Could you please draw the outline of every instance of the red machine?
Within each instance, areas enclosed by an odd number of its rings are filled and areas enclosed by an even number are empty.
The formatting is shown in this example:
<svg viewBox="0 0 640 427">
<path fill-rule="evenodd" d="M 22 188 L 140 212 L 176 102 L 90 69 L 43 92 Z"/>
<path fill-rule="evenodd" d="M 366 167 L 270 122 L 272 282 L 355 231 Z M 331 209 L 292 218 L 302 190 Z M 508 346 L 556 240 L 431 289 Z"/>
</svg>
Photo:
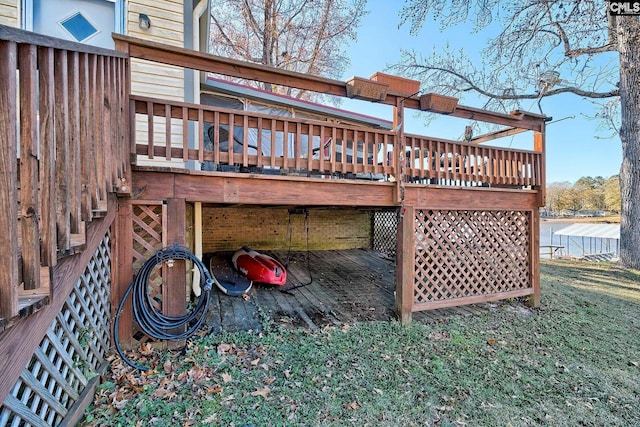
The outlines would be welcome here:
<svg viewBox="0 0 640 427">
<path fill-rule="evenodd" d="M 262 254 L 244 246 L 232 255 L 232 263 L 235 268 L 253 282 L 277 285 L 285 285 L 286 281 L 286 270 L 282 264 L 270 256 Z"/>
</svg>

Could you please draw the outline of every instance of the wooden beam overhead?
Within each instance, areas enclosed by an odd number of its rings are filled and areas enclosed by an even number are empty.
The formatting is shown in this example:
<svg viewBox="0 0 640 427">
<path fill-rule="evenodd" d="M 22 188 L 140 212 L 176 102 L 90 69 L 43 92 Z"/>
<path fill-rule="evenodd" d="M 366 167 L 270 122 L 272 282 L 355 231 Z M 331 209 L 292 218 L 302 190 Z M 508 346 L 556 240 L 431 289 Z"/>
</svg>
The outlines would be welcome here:
<svg viewBox="0 0 640 427">
<path fill-rule="evenodd" d="M 494 140 L 503 137 L 515 135 L 524 132 L 528 129 L 517 128 L 511 127 L 512 128 L 505 129 L 498 131 L 482 135 L 471 139 L 470 143 L 478 144 Z"/>
<path fill-rule="evenodd" d="M 273 67 L 213 55 L 182 48 L 144 40 L 137 38 L 114 33 L 111 35 L 115 41 L 117 49 L 137 58 L 203 71 L 290 87 L 343 97 L 347 96 L 347 82 L 283 70 Z M 457 104 L 455 111 L 447 115 L 455 117 L 539 131 L 548 117 L 528 112 L 516 111 L 510 114 L 498 113 Z M 393 106 L 397 105 L 398 98 L 405 101 L 404 107 L 420 111 L 420 98 L 416 95 L 409 97 L 399 93 L 390 91 L 384 99 L 377 102 Z"/>
</svg>

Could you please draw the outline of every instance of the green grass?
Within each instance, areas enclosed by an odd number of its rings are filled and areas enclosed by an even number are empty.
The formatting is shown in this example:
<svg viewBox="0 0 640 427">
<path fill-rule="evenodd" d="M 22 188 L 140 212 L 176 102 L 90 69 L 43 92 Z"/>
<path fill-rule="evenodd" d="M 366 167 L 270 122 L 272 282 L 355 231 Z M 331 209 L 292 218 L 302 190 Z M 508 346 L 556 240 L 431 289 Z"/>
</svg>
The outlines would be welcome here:
<svg viewBox="0 0 640 427">
<path fill-rule="evenodd" d="M 145 358 L 158 365 L 149 376 L 128 370 L 119 359 L 114 359 L 107 381 L 100 386 L 93 404 L 86 413 L 82 425 L 139 426 L 213 425 L 232 426 L 517 426 L 543 425 L 558 426 L 640 426 L 640 274 L 605 264 L 589 264 L 561 261 L 545 261 L 542 265 L 542 307 L 526 310 L 519 302 L 505 303 L 487 314 L 467 317 L 455 316 L 433 324 L 403 326 L 393 321 L 329 327 L 319 331 L 273 327 L 259 335 L 243 333 L 201 337 L 193 341 L 184 355 L 156 352 Z"/>
</svg>

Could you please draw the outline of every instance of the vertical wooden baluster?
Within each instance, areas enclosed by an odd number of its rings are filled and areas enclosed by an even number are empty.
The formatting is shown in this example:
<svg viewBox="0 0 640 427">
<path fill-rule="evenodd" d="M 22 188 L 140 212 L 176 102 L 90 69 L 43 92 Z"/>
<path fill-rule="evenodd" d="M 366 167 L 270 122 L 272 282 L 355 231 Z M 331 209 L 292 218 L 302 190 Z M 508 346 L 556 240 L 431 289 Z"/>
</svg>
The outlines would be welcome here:
<svg viewBox="0 0 640 427">
<path fill-rule="evenodd" d="M 219 133 L 220 127 L 220 113 L 216 110 L 214 113 L 214 142 L 213 140 L 214 148 L 214 164 L 219 167 L 220 161 L 220 131 Z"/>
<path fill-rule="evenodd" d="M 152 101 L 147 101 L 147 114 L 148 136 L 147 155 L 149 159 L 154 159 L 154 112 L 153 114 L 154 106 Z"/>
<path fill-rule="evenodd" d="M 363 172 L 365 173 L 369 173 L 371 172 L 372 164 L 370 167 L 369 162 L 369 152 L 370 154 L 369 145 L 369 140 L 370 142 L 369 136 L 370 136 L 368 131 L 364 131 L 363 144 Z"/>
<path fill-rule="evenodd" d="M 0 217 L 0 246 L 5 249 L 0 257 L 0 317 L 11 318 L 18 314 L 18 297 L 19 275 L 18 250 L 5 250 L 18 247 L 18 223 L 16 202 L 18 198 L 17 181 L 17 141 L 18 137 L 16 129 L 17 113 L 16 109 L 17 85 L 16 79 L 17 57 L 17 47 L 15 42 L 0 40 L 0 67 L 0 124 L 0 209 L 2 213 Z"/>
<path fill-rule="evenodd" d="M 277 123 L 275 119 L 271 119 L 270 122 L 271 127 L 270 134 L 270 157 L 271 167 L 276 167 L 276 157 L 277 137 L 277 133 L 276 126 L 277 128 Z"/>
<path fill-rule="evenodd" d="M 55 199 L 55 123 L 54 119 L 55 113 L 55 105 L 54 48 L 39 47 L 38 56 L 39 81 L 38 85 L 39 95 L 39 116 L 40 126 L 39 130 L 40 152 L 39 172 L 40 190 L 40 207 L 41 261 L 44 266 L 55 266 L 57 262 L 57 245 Z"/>
<path fill-rule="evenodd" d="M 326 145 L 325 136 L 325 126 L 321 125 L 320 128 L 320 134 L 319 155 L 319 169 L 320 173 L 324 174 L 325 170 L 324 162 L 325 160 L 325 143 Z"/>
<path fill-rule="evenodd" d="M 172 147 L 172 138 L 171 134 L 172 122 L 172 117 L 171 105 L 167 103 L 165 106 L 165 113 L 164 111 L 165 119 L 165 157 L 167 161 L 172 161 L 172 155 L 171 151 Z"/>
<path fill-rule="evenodd" d="M 89 112 L 89 58 L 87 53 L 81 53 L 79 57 L 78 82 L 79 100 L 79 140 L 80 150 L 79 154 L 81 183 L 81 217 L 83 221 L 91 221 L 93 216 L 91 204 L 90 183 L 90 174 L 93 168 L 90 162 L 90 154 L 89 123 L 90 119 Z"/>
<path fill-rule="evenodd" d="M 40 242 L 38 218 L 39 214 L 38 197 L 38 158 L 37 123 L 37 80 L 36 60 L 37 50 L 35 45 L 24 44 L 19 46 L 18 52 L 20 111 L 20 221 L 22 241 L 22 279 L 25 291 L 40 288 Z"/>
<path fill-rule="evenodd" d="M 189 131 L 188 108 L 184 106 L 181 108 L 182 114 L 182 126 L 183 130 L 182 135 L 182 160 L 186 163 L 189 159 Z M 204 131 L 198 127 L 198 132 L 203 133 Z M 194 141 L 200 139 L 194 138 Z M 197 137 L 200 138 L 200 136 Z"/>
<path fill-rule="evenodd" d="M 308 159 L 307 166 L 307 172 L 309 175 L 313 169 L 313 151 L 314 129 L 312 124 L 308 124 L 308 128 L 307 161 Z"/>
<path fill-rule="evenodd" d="M 337 147 L 336 149 L 337 143 L 337 131 L 335 127 L 332 127 L 331 130 L 332 133 L 330 147 L 330 172 L 335 174 L 336 170 L 336 157 Z"/>
<path fill-rule="evenodd" d="M 114 186 L 113 171 L 114 154 L 113 145 L 114 112 L 113 110 L 116 106 L 114 100 L 111 96 L 112 90 L 111 57 L 102 56 L 104 65 L 103 87 L 103 96 L 102 100 L 103 112 L 103 160 L 104 164 L 103 175 L 103 186 L 105 190 L 104 199 L 106 202 L 106 194 L 113 191 Z"/>
<path fill-rule="evenodd" d="M 81 232 L 81 185 L 82 187 L 80 146 L 81 142 L 80 117 L 80 98 L 79 59 L 78 52 L 72 52 L 70 51 L 67 56 L 68 62 L 68 112 L 69 116 L 68 120 L 69 134 L 69 168 L 66 172 L 68 175 L 68 186 L 70 221 L 70 233 L 77 234 Z M 110 128 L 104 131 L 110 132 Z"/>
<path fill-rule="evenodd" d="M 249 165 L 248 157 L 249 145 L 248 131 L 249 129 L 248 115 L 244 113 L 243 118 L 243 144 L 242 163 L 244 167 L 248 167 Z"/>
<path fill-rule="evenodd" d="M 288 136 L 289 132 L 289 122 L 285 120 L 283 123 L 283 168 L 287 173 L 288 164 L 287 159 L 288 161 L 288 150 L 289 140 Z"/>
<path fill-rule="evenodd" d="M 228 145 L 229 165 L 233 166 L 235 164 L 234 153 L 235 130 L 234 129 L 235 115 L 231 113 L 229 116 L 229 123 L 228 128 L 229 126 L 228 139 Z"/>
<path fill-rule="evenodd" d="M 69 135 L 68 112 L 68 82 L 67 51 L 61 50 L 57 50 L 54 55 L 55 59 L 54 78 L 55 76 L 55 139 L 56 153 L 55 157 L 56 171 L 56 213 L 57 235 L 58 248 L 63 251 L 70 250 L 70 223 L 69 219 L 70 211 L 68 202 L 69 200 L 67 175 L 69 168 Z"/>
<path fill-rule="evenodd" d="M 263 118 L 258 116 L 257 121 L 257 167 L 262 169 L 263 163 L 263 151 L 262 147 L 263 129 Z"/>
<path fill-rule="evenodd" d="M 90 186 L 89 190 L 91 195 L 92 207 L 92 211 L 98 208 L 99 202 L 99 188 L 97 168 L 96 166 L 97 160 L 98 139 L 101 129 L 98 124 L 99 118 L 96 103 L 96 97 L 98 81 L 98 56 L 92 53 L 89 57 L 89 90 L 88 94 L 89 110 L 89 135 L 88 142 L 90 177 Z"/>
<path fill-rule="evenodd" d="M 96 126 L 98 126 L 96 134 L 97 138 L 96 149 L 96 162 L 97 180 L 99 200 L 102 202 L 106 201 L 105 160 L 106 155 L 105 150 L 105 111 L 104 99 L 105 89 L 105 63 L 104 56 L 98 56 L 97 83 L 95 97 L 97 116 Z"/>
</svg>

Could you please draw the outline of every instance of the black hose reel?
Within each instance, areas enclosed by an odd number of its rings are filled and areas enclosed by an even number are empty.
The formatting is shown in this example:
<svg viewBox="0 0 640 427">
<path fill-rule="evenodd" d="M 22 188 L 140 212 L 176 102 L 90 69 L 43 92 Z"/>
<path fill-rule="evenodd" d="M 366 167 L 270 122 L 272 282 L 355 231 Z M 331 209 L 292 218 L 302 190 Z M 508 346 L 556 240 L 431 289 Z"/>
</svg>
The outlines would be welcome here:
<svg viewBox="0 0 640 427">
<path fill-rule="evenodd" d="M 184 340 L 193 336 L 204 323 L 208 309 L 214 279 L 202 261 L 187 249 L 175 245 L 171 247 L 163 248 L 145 262 L 124 294 L 117 309 L 113 325 L 113 333 L 116 350 L 121 358 L 129 365 L 144 372 L 149 368 L 135 363 L 124 355 L 119 343 L 118 325 L 120 316 L 127 298 L 131 295 L 133 308 L 134 319 L 142 331 L 149 336 L 158 339 L 176 341 Z M 200 273 L 200 284 L 202 292 L 195 307 L 189 312 L 182 316 L 168 316 L 156 310 L 149 292 L 149 282 L 153 269 L 165 262 L 170 263 L 176 260 L 191 261 L 198 269 Z"/>
</svg>

